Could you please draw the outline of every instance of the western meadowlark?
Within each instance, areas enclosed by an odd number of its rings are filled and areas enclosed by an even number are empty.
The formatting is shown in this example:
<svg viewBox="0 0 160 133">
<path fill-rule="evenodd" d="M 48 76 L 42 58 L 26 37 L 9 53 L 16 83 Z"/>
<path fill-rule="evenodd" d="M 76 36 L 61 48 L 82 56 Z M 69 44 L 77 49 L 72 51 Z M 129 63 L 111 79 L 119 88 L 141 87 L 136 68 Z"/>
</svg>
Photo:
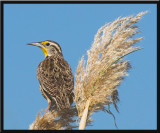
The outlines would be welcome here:
<svg viewBox="0 0 160 133">
<path fill-rule="evenodd" d="M 50 109 L 51 105 L 55 105 L 57 109 L 61 111 L 62 110 L 68 108 L 69 108 L 73 101 L 73 93 L 72 91 L 74 87 L 74 81 L 72 72 L 70 67 L 66 60 L 63 57 L 62 51 L 60 46 L 57 42 L 49 40 L 46 40 L 46 41 L 31 43 L 28 44 L 40 47 L 44 53 L 45 57 L 45 59 L 38 65 L 37 72 L 37 78 L 39 81 L 40 86 L 40 90 L 43 96 L 48 102 L 48 106 L 44 114 L 46 114 L 49 109 Z"/>
</svg>

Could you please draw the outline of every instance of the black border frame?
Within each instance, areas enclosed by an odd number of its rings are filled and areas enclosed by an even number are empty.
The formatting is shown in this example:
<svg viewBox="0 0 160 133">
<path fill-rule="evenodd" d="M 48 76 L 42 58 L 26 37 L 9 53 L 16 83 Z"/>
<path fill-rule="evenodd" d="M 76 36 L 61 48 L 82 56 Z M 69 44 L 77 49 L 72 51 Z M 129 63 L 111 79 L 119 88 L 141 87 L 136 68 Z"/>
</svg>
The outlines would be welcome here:
<svg viewBox="0 0 160 133">
<path fill-rule="evenodd" d="M 157 62 L 158 60 L 158 49 L 159 39 L 158 41 L 159 33 L 159 11 L 160 13 L 159 6 L 159 1 L 1 1 L 0 6 L 1 4 L 1 48 L 1 83 L 1 104 L 1 119 L 0 124 L 1 122 L 0 128 L 0 132 L 21 132 L 25 131 L 32 132 L 42 132 L 39 130 L 19 130 L 4 130 L 3 120 L 4 122 L 3 113 L 3 106 L 4 108 L 3 101 L 3 92 L 4 86 L 3 82 L 4 72 L 4 66 L 3 47 L 4 42 L 3 41 L 3 35 L 4 29 L 3 25 L 4 25 L 3 21 L 4 15 L 3 17 L 4 9 L 4 4 L 156 4 L 157 6 Z M 159 129 L 159 109 L 159 89 L 158 89 L 157 90 L 157 130 L 101 130 L 99 131 L 110 132 L 121 132 L 126 133 L 130 132 L 130 133 L 139 131 L 147 133 L 153 132 L 157 132 L 158 133 Z M 93 130 L 84 130 L 86 131 L 90 131 L 93 132 Z M 54 129 L 54 132 L 61 132 L 59 131 L 55 131 Z M 82 132 L 84 132 L 84 131 L 76 130 Z M 157 68 L 157 73 L 158 73 L 158 69 Z M 41 131 L 44 132 L 48 132 L 46 131 Z M 157 89 L 158 87 L 158 85 L 157 83 Z M 157 74 L 157 79 L 158 77 L 158 75 Z M 158 63 L 157 66 L 158 68 Z M 71 132 L 70 130 L 69 132 Z"/>
</svg>

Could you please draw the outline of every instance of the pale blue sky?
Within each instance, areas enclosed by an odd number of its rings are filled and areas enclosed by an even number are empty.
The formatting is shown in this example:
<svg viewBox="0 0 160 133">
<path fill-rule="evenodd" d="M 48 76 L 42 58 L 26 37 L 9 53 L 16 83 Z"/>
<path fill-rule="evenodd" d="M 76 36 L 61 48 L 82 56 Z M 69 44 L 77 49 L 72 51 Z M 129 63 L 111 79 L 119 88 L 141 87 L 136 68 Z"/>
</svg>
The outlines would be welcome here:
<svg viewBox="0 0 160 133">
<path fill-rule="evenodd" d="M 4 7 L 4 129 L 28 129 L 30 124 L 35 120 L 37 114 L 41 109 L 45 109 L 49 103 L 42 97 L 39 88 L 39 83 L 36 77 L 36 70 L 38 65 L 44 58 L 43 52 L 39 48 L 26 45 L 27 43 L 46 40 L 53 40 L 59 43 L 62 48 L 64 57 L 70 64 L 73 72 L 75 75 L 77 64 L 81 57 L 91 46 L 94 36 L 99 28 L 106 23 L 114 20 L 120 16 L 125 17 L 123 16 L 135 15 L 139 12 L 148 10 L 149 12 L 147 15 L 143 16 L 142 20 L 137 24 L 142 32 L 138 36 L 143 36 L 144 38 L 138 45 L 145 48 L 129 55 L 124 59 L 128 59 L 133 67 L 129 72 L 129 74 L 118 88 L 119 92 L 120 103 L 118 104 L 120 113 L 117 113 L 113 107 L 111 109 L 116 116 L 117 124 L 119 129 L 157 129 L 157 120 L 157 74 L 156 52 L 157 48 L 156 43 L 157 35 L 156 4 L 5 4 Z M 98 113 L 94 113 L 92 117 L 94 121 L 92 127 L 88 127 L 85 129 L 116 129 L 114 125 L 113 117 L 105 112 L 100 112 Z"/>
</svg>

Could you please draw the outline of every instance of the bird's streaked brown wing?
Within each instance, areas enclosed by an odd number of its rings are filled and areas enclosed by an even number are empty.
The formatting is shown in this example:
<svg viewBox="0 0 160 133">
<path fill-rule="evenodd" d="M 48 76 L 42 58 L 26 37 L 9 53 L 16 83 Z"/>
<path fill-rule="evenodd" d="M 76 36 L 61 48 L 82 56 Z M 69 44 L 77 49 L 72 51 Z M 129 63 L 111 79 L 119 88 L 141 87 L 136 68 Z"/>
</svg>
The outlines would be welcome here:
<svg viewBox="0 0 160 133">
<path fill-rule="evenodd" d="M 37 77 L 44 91 L 45 92 L 46 92 L 49 99 L 53 99 L 58 100 L 55 102 L 58 102 L 60 104 L 64 104 L 64 106 L 70 106 L 66 104 L 68 104 L 69 98 L 72 92 L 74 85 L 73 77 L 71 69 L 69 65 L 64 59 L 65 58 L 61 57 L 49 56 L 51 57 L 46 57 L 45 60 L 40 63 L 37 69 Z M 46 98 L 43 94 L 42 95 Z"/>
</svg>

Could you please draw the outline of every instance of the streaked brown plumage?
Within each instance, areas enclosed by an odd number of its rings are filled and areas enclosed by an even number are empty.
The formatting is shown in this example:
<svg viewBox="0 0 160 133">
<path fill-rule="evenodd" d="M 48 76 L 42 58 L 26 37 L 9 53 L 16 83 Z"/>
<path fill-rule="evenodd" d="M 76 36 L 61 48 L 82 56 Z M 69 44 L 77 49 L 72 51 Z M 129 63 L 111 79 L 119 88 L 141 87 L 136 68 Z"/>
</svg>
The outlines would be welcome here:
<svg viewBox="0 0 160 133">
<path fill-rule="evenodd" d="M 74 87 L 73 75 L 70 67 L 66 60 L 63 57 L 62 52 L 60 47 L 57 42 L 47 40 L 47 41 L 36 43 L 30 43 L 30 45 L 35 45 L 41 48 L 43 51 L 45 55 L 45 59 L 38 65 L 37 72 L 37 79 L 39 80 L 40 86 L 40 90 L 44 98 L 48 101 L 49 105 L 45 113 L 47 112 L 51 105 L 51 104 L 55 104 L 58 110 L 62 110 L 68 108 L 69 108 L 73 101 L 73 93 L 72 91 Z"/>
</svg>

